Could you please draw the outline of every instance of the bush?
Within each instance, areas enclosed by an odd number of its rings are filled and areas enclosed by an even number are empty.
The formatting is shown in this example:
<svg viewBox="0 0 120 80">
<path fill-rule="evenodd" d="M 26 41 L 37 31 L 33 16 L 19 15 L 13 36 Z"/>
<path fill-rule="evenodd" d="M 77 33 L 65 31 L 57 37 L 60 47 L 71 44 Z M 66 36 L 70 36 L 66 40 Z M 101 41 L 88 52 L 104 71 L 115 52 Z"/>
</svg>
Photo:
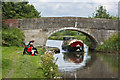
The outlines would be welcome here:
<svg viewBox="0 0 120 80">
<path fill-rule="evenodd" d="M 22 45 L 24 42 L 24 33 L 18 28 L 14 28 L 10 29 L 10 28 L 6 26 L 2 26 L 2 43 L 3 45 L 12 46 L 22 46 Z"/>
<path fill-rule="evenodd" d="M 43 55 L 41 55 L 41 60 L 43 60 L 39 63 L 41 63 L 41 66 L 44 72 L 44 76 L 47 78 L 53 78 L 57 77 L 61 75 L 58 71 L 58 67 L 55 63 L 55 61 L 53 57 L 54 52 L 47 52 L 49 51 L 45 52 L 45 54 Z"/>
<path fill-rule="evenodd" d="M 97 50 L 107 51 L 112 52 L 119 51 L 120 53 L 120 33 L 116 34 L 115 36 L 115 34 L 107 40 L 105 41 L 103 45 L 98 46 Z"/>
</svg>

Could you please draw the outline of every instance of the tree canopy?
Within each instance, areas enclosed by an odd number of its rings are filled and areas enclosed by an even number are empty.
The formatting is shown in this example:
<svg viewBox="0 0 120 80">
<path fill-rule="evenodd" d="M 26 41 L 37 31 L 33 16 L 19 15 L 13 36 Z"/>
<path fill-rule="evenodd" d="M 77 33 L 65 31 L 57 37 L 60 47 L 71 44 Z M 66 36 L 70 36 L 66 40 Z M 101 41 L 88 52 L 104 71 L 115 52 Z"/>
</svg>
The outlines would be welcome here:
<svg viewBox="0 0 120 80">
<path fill-rule="evenodd" d="M 5 19 L 15 19 L 20 18 L 18 19 L 29 18 L 39 18 L 40 16 L 40 12 L 37 11 L 33 5 L 28 4 L 28 2 L 2 2 L 2 17 Z"/>
<path fill-rule="evenodd" d="M 95 18 L 100 18 L 113 19 L 118 19 L 118 17 L 116 16 L 112 16 L 108 13 L 110 12 L 106 12 L 108 11 L 101 5 L 102 6 L 99 6 L 95 13 L 94 12 L 92 17 Z"/>
</svg>

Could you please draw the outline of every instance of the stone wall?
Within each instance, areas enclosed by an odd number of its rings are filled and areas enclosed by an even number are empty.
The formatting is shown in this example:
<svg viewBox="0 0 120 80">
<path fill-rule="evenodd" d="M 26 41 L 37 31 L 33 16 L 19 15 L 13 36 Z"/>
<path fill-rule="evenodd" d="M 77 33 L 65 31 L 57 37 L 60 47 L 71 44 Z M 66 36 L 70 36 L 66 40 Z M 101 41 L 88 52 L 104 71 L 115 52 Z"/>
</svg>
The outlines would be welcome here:
<svg viewBox="0 0 120 80">
<path fill-rule="evenodd" d="M 75 27 L 75 23 L 77 23 L 77 27 L 82 28 L 97 29 L 103 29 L 112 30 L 116 30 L 118 29 L 117 25 L 118 27 L 117 23 L 119 23 L 115 20 L 105 19 L 95 19 L 89 18 L 73 17 L 42 17 L 40 18 L 28 19 L 18 20 L 19 26 L 21 29 L 36 29 L 43 28 L 41 29 L 56 28 L 71 27 Z"/>
</svg>

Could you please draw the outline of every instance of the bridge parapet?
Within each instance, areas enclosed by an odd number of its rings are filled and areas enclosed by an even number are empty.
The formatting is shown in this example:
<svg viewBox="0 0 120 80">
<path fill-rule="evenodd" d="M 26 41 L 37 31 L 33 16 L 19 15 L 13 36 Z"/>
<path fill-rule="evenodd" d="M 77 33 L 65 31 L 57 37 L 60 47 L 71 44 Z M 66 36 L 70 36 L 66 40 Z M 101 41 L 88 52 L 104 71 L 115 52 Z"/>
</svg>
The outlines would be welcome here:
<svg viewBox="0 0 120 80">
<path fill-rule="evenodd" d="M 77 23 L 77 26 L 76 27 L 82 28 L 97 29 L 113 30 L 117 30 L 118 29 L 117 25 L 118 27 L 117 23 L 118 25 L 118 21 L 114 20 L 106 19 L 97 19 L 89 18 L 73 17 L 41 17 L 41 18 L 25 19 L 18 19 L 18 23 L 20 28 L 23 29 L 36 29 L 43 28 L 41 29 L 52 28 L 58 28 L 71 27 L 75 27 L 75 23 Z"/>
</svg>

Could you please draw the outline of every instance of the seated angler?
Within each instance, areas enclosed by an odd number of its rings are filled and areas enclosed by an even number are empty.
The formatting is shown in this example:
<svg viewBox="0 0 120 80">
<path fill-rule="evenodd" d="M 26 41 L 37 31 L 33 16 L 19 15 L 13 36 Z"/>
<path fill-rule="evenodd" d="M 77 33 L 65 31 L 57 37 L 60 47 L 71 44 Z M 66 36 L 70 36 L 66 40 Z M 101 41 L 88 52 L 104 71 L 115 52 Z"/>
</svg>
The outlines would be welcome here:
<svg viewBox="0 0 120 80">
<path fill-rule="evenodd" d="M 30 45 L 30 46 L 27 50 L 28 53 L 31 54 L 33 55 L 31 56 L 36 55 L 38 54 L 35 54 L 35 52 L 37 50 L 33 50 L 33 45 Z"/>
<path fill-rule="evenodd" d="M 31 40 L 28 44 L 28 46 L 33 45 L 34 41 L 35 40 Z M 36 48 L 33 46 L 32 50 L 36 50 L 35 53 L 39 54 Z"/>
</svg>

